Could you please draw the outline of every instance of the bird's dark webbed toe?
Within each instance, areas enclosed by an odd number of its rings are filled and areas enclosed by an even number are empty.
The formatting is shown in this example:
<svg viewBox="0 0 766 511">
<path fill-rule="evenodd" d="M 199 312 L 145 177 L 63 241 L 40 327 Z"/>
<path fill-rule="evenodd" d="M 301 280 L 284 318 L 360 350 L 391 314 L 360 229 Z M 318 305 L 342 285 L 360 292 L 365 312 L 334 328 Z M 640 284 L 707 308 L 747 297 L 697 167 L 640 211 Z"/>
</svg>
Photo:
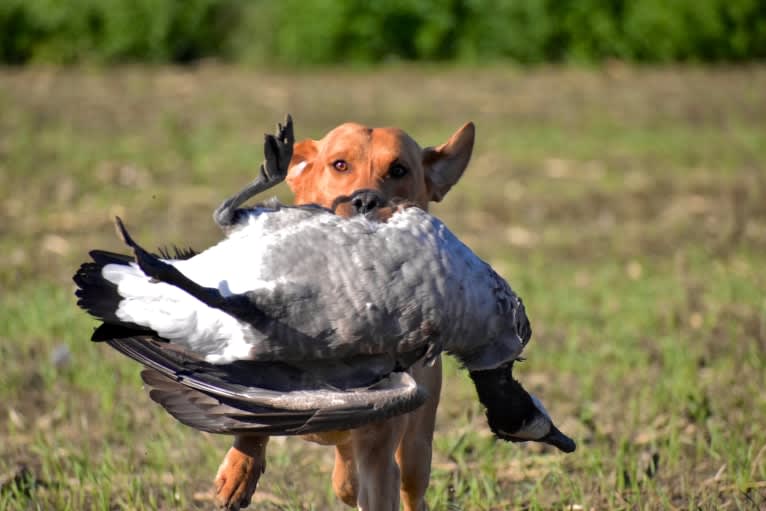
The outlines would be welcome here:
<svg viewBox="0 0 766 511">
<path fill-rule="evenodd" d="M 291 116 L 288 114 L 285 120 L 285 124 L 278 124 L 276 135 L 266 134 L 264 142 L 264 153 L 265 159 L 262 169 L 264 175 L 267 182 L 276 184 L 280 183 L 286 178 L 292 156 L 294 143 L 294 136 L 292 120 Z"/>
</svg>

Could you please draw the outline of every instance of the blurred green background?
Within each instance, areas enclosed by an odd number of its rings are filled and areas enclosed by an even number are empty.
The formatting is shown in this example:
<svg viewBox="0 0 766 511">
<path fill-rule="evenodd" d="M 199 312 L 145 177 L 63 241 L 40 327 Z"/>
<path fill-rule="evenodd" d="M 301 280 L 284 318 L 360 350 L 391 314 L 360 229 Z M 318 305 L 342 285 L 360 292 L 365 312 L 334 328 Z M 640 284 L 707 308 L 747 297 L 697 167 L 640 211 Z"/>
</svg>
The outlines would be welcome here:
<svg viewBox="0 0 766 511">
<path fill-rule="evenodd" d="M 766 57 L 766 2 L 755 0 L 399 0 L 388 1 L 266 0 L 3 0 L 0 4 L 0 60 L 9 63 L 41 62 L 52 63 L 145 61 L 158 63 L 185 62 L 210 57 L 233 61 L 289 65 L 332 64 L 368 64 L 391 60 L 481 62 L 504 59 L 525 63 L 560 62 L 599 62 L 609 58 L 642 62 L 694 61 L 703 62 L 751 60 Z"/>
</svg>

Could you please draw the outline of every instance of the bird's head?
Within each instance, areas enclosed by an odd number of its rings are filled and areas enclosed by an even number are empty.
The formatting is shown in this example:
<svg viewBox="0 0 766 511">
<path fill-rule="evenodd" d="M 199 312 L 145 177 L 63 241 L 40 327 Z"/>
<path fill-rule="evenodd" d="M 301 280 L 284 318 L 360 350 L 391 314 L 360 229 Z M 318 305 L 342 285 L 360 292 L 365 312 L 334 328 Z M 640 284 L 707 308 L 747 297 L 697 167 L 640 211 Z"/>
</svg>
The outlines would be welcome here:
<svg viewBox="0 0 766 511">
<path fill-rule="evenodd" d="M 513 360 L 494 369 L 469 372 L 481 401 L 486 408 L 487 419 L 491 430 L 500 439 L 515 442 L 536 441 L 550 444 L 567 453 L 575 451 L 576 443 L 560 431 L 555 425 L 541 402 L 534 396 L 526 391 L 512 376 Z"/>
</svg>

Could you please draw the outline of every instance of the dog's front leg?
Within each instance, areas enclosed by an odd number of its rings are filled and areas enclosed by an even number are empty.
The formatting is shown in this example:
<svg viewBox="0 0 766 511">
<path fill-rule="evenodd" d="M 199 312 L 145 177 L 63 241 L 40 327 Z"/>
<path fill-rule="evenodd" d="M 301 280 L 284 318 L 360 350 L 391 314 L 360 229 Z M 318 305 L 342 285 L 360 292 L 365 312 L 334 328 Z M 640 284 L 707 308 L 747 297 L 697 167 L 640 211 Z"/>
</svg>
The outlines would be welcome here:
<svg viewBox="0 0 766 511">
<path fill-rule="evenodd" d="M 437 409 L 439 403 L 442 380 L 442 363 L 441 358 L 437 356 L 432 365 L 423 365 L 416 363 L 411 369 L 411 375 L 428 391 L 428 398 L 422 406 L 407 415 L 407 425 L 397 452 L 397 459 L 401 472 L 401 497 L 404 511 L 426 511 L 425 494 L 429 484 L 431 468 L 432 445 Z"/>
<path fill-rule="evenodd" d="M 215 490 L 215 502 L 218 507 L 227 511 L 236 511 L 249 505 L 261 474 L 265 471 L 266 463 L 266 447 L 269 437 L 265 436 L 235 436 L 234 443 L 227 453 L 218 470 L 214 484 Z"/>
<path fill-rule="evenodd" d="M 399 505 L 400 471 L 395 459 L 395 453 L 404 431 L 407 419 L 402 416 L 398 416 L 384 421 L 359 428 L 352 431 L 352 446 L 357 469 L 358 485 L 358 508 L 362 511 L 399 511 Z"/>
<path fill-rule="evenodd" d="M 346 443 L 340 443 L 336 445 L 335 460 L 332 477 L 332 481 L 333 489 L 337 497 L 341 499 L 348 506 L 356 508 L 358 500 L 358 479 L 356 467 L 356 461 L 354 457 L 353 444 L 350 437 Z"/>
</svg>

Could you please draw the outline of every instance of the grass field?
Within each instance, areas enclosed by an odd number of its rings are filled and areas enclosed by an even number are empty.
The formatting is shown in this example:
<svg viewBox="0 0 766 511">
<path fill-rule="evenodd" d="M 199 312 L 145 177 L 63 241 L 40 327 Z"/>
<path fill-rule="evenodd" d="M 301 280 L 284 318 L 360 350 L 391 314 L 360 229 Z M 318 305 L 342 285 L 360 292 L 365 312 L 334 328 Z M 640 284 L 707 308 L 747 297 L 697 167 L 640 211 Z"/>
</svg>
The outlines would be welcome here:
<svg viewBox="0 0 766 511">
<path fill-rule="evenodd" d="M 88 340 L 95 322 L 75 307 L 71 276 L 90 248 L 124 250 L 113 233 L 112 216 L 120 214 L 146 246 L 174 243 L 202 247 L 220 238 L 210 216 L 214 206 L 253 177 L 261 158 L 261 136 L 289 111 L 295 116 L 297 137 L 317 137 L 344 120 L 403 127 L 424 145 L 440 143 L 466 120 L 476 121 L 478 138 L 471 166 L 462 181 L 434 211 L 509 280 L 525 300 L 535 333 L 516 375 L 543 399 L 561 428 L 579 442 L 577 453 L 566 455 L 538 446 L 493 442 L 469 381 L 450 361 L 439 416 L 429 502 L 434 510 L 569 509 L 765 509 L 766 501 L 766 67 L 639 69 L 611 66 L 600 70 L 396 68 L 377 72 L 322 71 L 310 74 L 266 73 L 208 65 L 197 69 L 0 70 L 0 429 L 0 510 L 89 510 L 210 509 L 211 481 L 229 440 L 182 427 L 151 402 L 141 388 L 138 365 Z M 343 509 L 329 489 L 332 450 L 292 439 L 274 439 L 253 506 L 262 509 Z"/>
</svg>

